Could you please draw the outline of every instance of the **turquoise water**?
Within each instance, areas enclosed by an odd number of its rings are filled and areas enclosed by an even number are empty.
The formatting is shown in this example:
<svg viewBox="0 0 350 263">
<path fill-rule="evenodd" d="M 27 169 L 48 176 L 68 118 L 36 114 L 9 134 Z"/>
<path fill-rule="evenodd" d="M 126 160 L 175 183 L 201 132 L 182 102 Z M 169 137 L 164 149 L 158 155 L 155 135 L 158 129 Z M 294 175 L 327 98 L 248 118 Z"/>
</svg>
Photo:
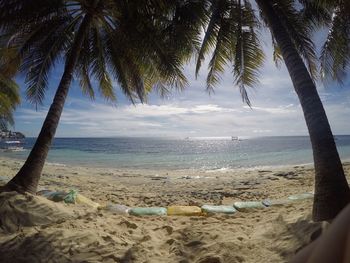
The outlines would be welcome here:
<svg viewBox="0 0 350 263">
<path fill-rule="evenodd" d="M 231 138 L 162 138 L 56 138 L 49 154 L 48 161 L 52 163 L 98 167 L 104 167 L 138 169 L 199 169 L 206 170 L 229 169 L 304 164 L 313 162 L 310 142 L 307 136 L 294 136 L 292 137 L 263 137 L 232 141 Z M 350 159 L 350 136 L 338 136 L 336 141 L 342 161 Z M 22 159 L 26 158 L 35 140 L 34 138 L 27 138 L 24 145 L 26 152 L 0 152 L 0 156 Z"/>
</svg>

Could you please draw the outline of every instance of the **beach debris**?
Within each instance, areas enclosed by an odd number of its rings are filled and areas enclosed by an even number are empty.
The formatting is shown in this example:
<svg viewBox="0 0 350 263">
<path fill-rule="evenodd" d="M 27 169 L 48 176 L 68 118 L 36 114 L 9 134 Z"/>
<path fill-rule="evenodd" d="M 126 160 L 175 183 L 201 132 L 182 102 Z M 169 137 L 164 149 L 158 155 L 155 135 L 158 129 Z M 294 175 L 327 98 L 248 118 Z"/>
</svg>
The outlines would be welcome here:
<svg viewBox="0 0 350 263">
<path fill-rule="evenodd" d="M 276 181 L 280 179 L 275 177 L 270 176 L 266 178 L 269 180 Z"/>
<path fill-rule="evenodd" d="M 69 190 L 69 192 L 63 191 L 58 191 L 42 190 L 37 192 L 37 194 L 47 198 L 49 200 L 56 202 L 62 202 L 62 201 L 67 204 L 76 204 L 74 203 L 82 204 L 95 208 L 101 207 L 99 206 L 101 205 L 84 196 L 80 194 L 78 194 L 78 191 L 74 190 Z"/>
<path fill-rule="evenodd" d="M 167 209 L 163 207 L 136 207 L 130 209 L 129 212 L 130 215 L 142 216 L 147 215 L 166 215 L 167 213 Z"/>
<path fill-rule="evenodd" d="M 298 174 L 292 171 L 288 171 L 290 172 L 281 172 L 273 174 L 273 175 L 278 177 L 282 177 L 286 179 L 297 179 L 298 175 Z"/>
<path fill-rule="evenodd" d="M 314 194 L 309 192 L 307 193 L 297 194 L 289 196 L 288 199 L 293 200 L 297 200 L 312 199 L 314 196 Z"/>
<path fill-rule="evenodd" d="M 167 176 L 163 176 L 155 175 L 156 176 L 151 176 L 150 179 L 153 180 L 166 180 L 169 178 Z"/>
<path fill-rule="evenodd" d="M 38 195 L 45 197 L 50 200 L 56 202 L 60 202 L 64 201 L 66 203 L 75 204 L 77 195 L 78 194 L 76 190 L 70 190 L 69 192 L 61 191 L 42 190 L 37 192 Z"/>
<path fill-rule="evenodd" d="M 128 214 L 128 213 L 130 209 L 130 207 L 124 205 L 116 204 L 114 204 L 110 203 L 106 205 L 105 210 L 107 210 L 114 213 L 115 214 Z"/>
<path fill-rule="evenodd" d="M 99 203 L 95 202 L 88 198 L 80 194 L 77 194 L 76 199 L 76 203 L 85 205 L 89 206 L 93 208 L 99 208 L 101 205 Z"/>
<path fill-rule="evenodd" d="M 70 190 L 66 196 L 65 196 L 63 200 L 66 204 L 67 203 L 75 204 L 78 193 L 76 190 Z"/>
<path fill-rule="evenodd" d="M 258 173 L 270 173 L 273 171 L 271 170 L 258 170 Z"/>
<path fill-rule="evenodd" d="M 263 205 L 267 206 L 265 207 L 276 206 L 280 206 L 289 204 L 293 201 L 289 199 L 282 199 L 276 200 L 266 199 L 262 201 Z"/>
<path fill-rule="evenodd" d="M 201 179 L 202 177 L 198 175 L 196 176 L 192 176 L 186 175 L 188 176 L 183 176 L 179 178 L 182 179 Z"/>
<path fill-rule="evenodd" d="M 242 212 L 252 209 L 256 209 L 265 208 L 267 207 L 260 201 L 245 201 L 243 202 L 234 202 L 233 206 L 239 211 L 243 211 Z"/>
<path fill-rule="evenodd" d="M 202 210 L 200 207 L 196 206 L 169 206 L 167 209 L 167 215 L 171 215 L 178 216 L 182 215 L 185 216 L 198 216 L 202 215 Z"/>
<path fill-rule="evenodd" d="M 220 205 L 203 205 L 201 208 L 203 212 L 208 213 L 220 213 L 229 214 L 233 214 L 238 211 L 232 206 Z"/>
</svg>

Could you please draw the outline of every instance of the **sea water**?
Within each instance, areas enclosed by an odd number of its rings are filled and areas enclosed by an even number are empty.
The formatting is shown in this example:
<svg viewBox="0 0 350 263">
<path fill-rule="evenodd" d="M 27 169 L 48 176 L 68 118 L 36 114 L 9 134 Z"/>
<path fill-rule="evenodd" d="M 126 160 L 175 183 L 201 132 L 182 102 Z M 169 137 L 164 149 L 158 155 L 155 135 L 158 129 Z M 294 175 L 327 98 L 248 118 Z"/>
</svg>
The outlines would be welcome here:
<svg viewBox="0 0 350 263">
<path fill-rule="evenodd" d="M 312 152 L 309 137 L 305 136 L 287 136 L 283 137 L 267 137 L 240 139 L 228 137 L 217 138 L 213 137 L 193 138 L 55 138 L 48 157 L 48 162 L 60 165 L 72 165 L 135 169 L 169 169 L 173 170 L 182 169 L 197 169 L 209 171 L 243 168 L 260 168 L 273 166 L 307 164 L 313 162 Z M 336 136 L 336 142 L 340 156 L 343 161 L 350 159 L 350 136 Z M 27 157 L 31 148 L 35 142 L 35 138 L 26 138 L 24 147 L 27 151 L 19 152 L 0 152 L 0 156 L 23 159 Z"/>
</svg>

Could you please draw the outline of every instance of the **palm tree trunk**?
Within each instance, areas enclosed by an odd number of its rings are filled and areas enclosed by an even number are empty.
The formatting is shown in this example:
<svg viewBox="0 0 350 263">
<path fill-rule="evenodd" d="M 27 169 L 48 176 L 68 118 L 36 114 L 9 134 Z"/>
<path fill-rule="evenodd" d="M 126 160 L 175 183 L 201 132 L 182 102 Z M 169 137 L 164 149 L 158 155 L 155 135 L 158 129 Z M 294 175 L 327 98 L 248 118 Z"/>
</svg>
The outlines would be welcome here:
<svg viewBox="0 0 350 263">
<path fill-rule="evenodd" d="M 290 38 L 285 28 L 275 13 L 269 0 L 256 0 L 257 4 L 263 12 L 268 21 L 269 26 L 274 36 L 279 47 L 293 83 L 294 88 L 299 98 L 304 114 L 305 119 L 308 129 L 312 146 L 315 170 L 315 193 L 313 209 L 313 220 L 317 221 L 328 220 L 332 220 L 350 201 L 350 191 L 344 173 L 343 169 L 326 114 L 316 88 L 302 60 Z"/>
<path fill-rule="evenodd" d="M 86 32 L 89 27 L 92 18 L 90 15 L 86 15 L 83 20 L 74 40 L 73 46 L 65 65 L 64 72 L 51 105 L 44 122 L 38 137 L 29 155 L 23 166 L 13 179 L 8 182 L 4 190 L 14 190 L 23 193 L 25 192 L 36 193 L 38 184 L 47 155 L 56 131 L 65 102 L 73 76 L 74 68 L 76 64 Z"/>
</svg>

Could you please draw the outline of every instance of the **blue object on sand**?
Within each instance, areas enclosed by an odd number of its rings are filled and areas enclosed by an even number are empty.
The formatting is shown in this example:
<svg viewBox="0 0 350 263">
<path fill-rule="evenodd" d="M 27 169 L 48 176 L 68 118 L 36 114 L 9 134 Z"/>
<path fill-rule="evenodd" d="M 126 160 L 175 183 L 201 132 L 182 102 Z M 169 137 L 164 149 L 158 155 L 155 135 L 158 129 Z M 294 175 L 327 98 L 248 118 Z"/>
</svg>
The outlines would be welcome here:
<svg viewBox="0 0 350 263">
<path fill-rule="evenodd" d="M 44 190 L 40 190 L 42 191 L 38 191 L 37 194 L 47 198 L 48 199 L 55 202 L 59 202 L 63 201 L 66 203 L 70 203 L 75 204 L 77 195 L 78 194 L 76 190 L 70 190 L 69 192 L 61 191 L 56 191 Z"/>
</svg>

